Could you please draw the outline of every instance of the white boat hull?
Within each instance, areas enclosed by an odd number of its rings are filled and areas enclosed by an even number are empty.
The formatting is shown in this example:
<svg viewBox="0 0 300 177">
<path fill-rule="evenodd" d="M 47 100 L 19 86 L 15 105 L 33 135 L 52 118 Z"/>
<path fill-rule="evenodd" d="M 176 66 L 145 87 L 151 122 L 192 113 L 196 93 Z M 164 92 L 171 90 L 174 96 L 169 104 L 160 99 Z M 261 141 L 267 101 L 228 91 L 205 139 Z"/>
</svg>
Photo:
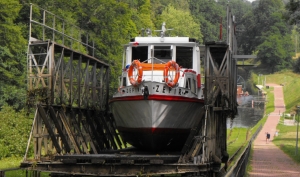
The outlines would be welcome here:
<svg viewBox="0 0 300 177">
<path fill-rule="evenodd" d="M 181 150 L 192 128 L 200 117 L 201 113 L 200 111 L 204 104 L 204 87 L 201 81 L 201 63 L 199 43 L 194 39 L 187 37 L 170 37 L 164 36 L 165 28 L 163 25 L 160 37 L 149 36 L 141 37 L 136 37 L 129 42 L 128 45 L 124 45 L 124 50 L 122 71 L 119 82 L 118 90 L 110 101 L 111 111 L 114 117 L 117 128 L 121 135 L 123 140 L 136 147 L 149 150 Z"/>
<path fill-rule="evenodd" d="M 151 96 L 145 101 L 142 96 L 138 101 L 137 97 L 132 97 L 136 100 L 130 100 L 130 97 L 125 97 L 121 100 L 111 101 L 111 109 L 115 119 L 118 130 L 121 134 L 124 140 L 133 146 L 149 150 L 180 150 L 182 147 L 192 127 L 199 118 L 201 108 L 203 105 L 203 100 L 193 99 L 185 99 L 176 98 L 179 99 L 175 101 L 163 100 L 165 97 L 159 100 L 160 97 L 153 97 L 153 100 Z"/>
</svg>

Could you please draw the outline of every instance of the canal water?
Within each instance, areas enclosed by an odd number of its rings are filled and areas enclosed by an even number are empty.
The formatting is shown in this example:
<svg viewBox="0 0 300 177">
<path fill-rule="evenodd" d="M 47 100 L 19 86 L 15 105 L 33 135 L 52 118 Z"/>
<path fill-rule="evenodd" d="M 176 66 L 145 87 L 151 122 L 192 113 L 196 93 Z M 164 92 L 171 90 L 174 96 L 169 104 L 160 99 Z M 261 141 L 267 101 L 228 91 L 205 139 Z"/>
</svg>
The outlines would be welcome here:
<svg viewBox="0 0 300 177">
<path fill-rule="evenodd" d="M 256 125 L 259 120 L 263 117 L 265 100 L 263 97 L 253 96 L 254 95 L 250 95 L 248 96 L 244 96 L 238 97 L 237 101 L 239 105 L 238 108 L 238 116 L 237 114 L 233 120 L 229 118 L 227 118 L 227 128 L 241 127 L 246 128 L 250 128 Z"/>
</svg>

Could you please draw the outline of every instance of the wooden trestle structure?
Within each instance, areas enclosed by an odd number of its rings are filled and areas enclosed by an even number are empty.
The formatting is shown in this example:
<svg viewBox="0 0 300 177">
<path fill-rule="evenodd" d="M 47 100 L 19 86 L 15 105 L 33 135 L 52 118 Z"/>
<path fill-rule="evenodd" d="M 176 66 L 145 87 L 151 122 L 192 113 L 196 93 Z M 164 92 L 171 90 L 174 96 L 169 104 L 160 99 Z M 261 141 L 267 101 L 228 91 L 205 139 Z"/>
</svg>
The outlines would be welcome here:
<svg viewBox="0 0 300 177">
<path fill-rule="evenodd" d="M 107 111 L 108 107 L 109 87 L 109 65 L 93 57 L 94 49 L 88 42 L 81 42 L 81 38 L 74 38 L 67 33 L 68 29 L 63 29 L 64 33 L 55 29 L 55 21 L 58 17 L 45 10 L 40 11 L 43 22 L 33 19 L 32 9 L 38 7 L 31 5 L 30 28 L 30 33 L 28 49 L 28 92 L 29 104 L 36 105 L 36 112 L 33 125 L 34 155 L 34 159 L 39 160 L 44 157 L 56 154 L 68 154 L 72 153 L 81 154 L 96 154 L 104 150 L 120 149 L 125 146 L 122 142 L 117 134 L 113 119 Z M 61 36 L 67 43 L 67 39 L 74 45 L 79 44 L 87 48 L 81 52 L 77 50 L 55 42 Z M 42 39 L 52 36 L 52 40 L 39 40 L 33 37 L 38 32 L 34 29 L 35 25 L 40 26 L 43 30 Z M 47 17 L 53 19 L 52 26 L 48 26 L 46 22 Z M 59 25 L 67 26 L 65 23 Z M 92 54 L 83 54 L 88 52 Z"/>
<path fill-rule="evenodd" d="M 83 176 L 87 175 L 98 176 L 133 176 L 147 174 L 152 175 L 175 174 L 212 176 L 219 173 L 221 162 L 226 163 L 228 156 L 226 152 L 226 120 L 228 116 L 234 117 L 237 112 L 236 95 L 236 61 L 233 57 L 236 53 L 236 44 L 233 17 L 228 9 L 227 42 L 209 42 L 204 46 L 205 55 L 204 59 L 205 77 L 205 105 L 202 112 L 198 122 L 192 130 L 181 152 L 166 152 L 158 155 L 150 152 L 139 152 L 133 149 L 126 148 L 126 143 L 122 142 L 116 130 L 113 117 L 108 111 L 109 83 L 109 65 L 93 57 L 94 49 L 90 44 L 81 42 L 82 34 L 79 40 L 63 32 L 57 30 L 55 23 L 56 16 L 45 10 L 40 9 L 42 21 L 34 20 L 32 14 L 33 5 L 31 5 L 30 26 L 30 39 L 28 47 L 28 89 L 29 103 L 34 104 L 36 108 L 32 135 L 34 150 L 34 159 L 29 159 L 26 154 L 21 166 L 34 172 L 37 177 L 40 171 L 52 172 L 52 176 L 59 176 L 63 174 L 71 176 Z M 67 47 L 64 43 L 67 39 L 79 43 L 87 48 L 83 52 Z M 35 24 L 43 31 L 42 40 L 36 40 L 38 32 L 31 29 Z M 50 14 L 54 20 L 51 26 L 47 25 L 45 18 Z M 52 40 L 45 40 L 47 34 L 51 36 Z M 59 40 L 55 38 L 59 35 L 64 38 Z M 64 41 L 59 44 L 53 41 Z M 67 26 L 62 22 L 61 26 Z M 66 28 L 61 31 L 68 31 Z"/>
<path fill-rule="evenodd" d="M 122 148 L 122 143 L 116 133 L 112 118 L 107 112 L 109 69 L 108 65 L 90 56 L 84 55 L 50 41 L 48 42 L 34 42 L 29 45 L 30 50 L 29 57 L 29 96 L 33 99 L 38 98 L 33 132 L 34 146 L 34 153 L 35 159 L 41 159 L 42 152 L 51 153 L 54 147 L 56 154 L 76 153 L 81 154 L 99 153 L 102 150 Z M 40 52 L 40 50 L 45 51 L 45 54 L 35 52 Z"/>
<path fill-rule="evenodd" d="M 205 75 L 205 105 L 203 108 L 202 114 L 192 130 L 182 150 L 182 155 L 179 161 L 182 162 L 197 158 L 202 163 L 209 161 L 210 162 L 221 162 L 226 163 L 228 159 L 226 137 L 226 118 L 229 117 L 233 118 L 237 113 L 237 109 L 236 94 L 237 90 L 236 75 L 236 59 L 232 58 L 237 55 L 237 48 L 234 27 L 233 17 L 228 7 L 227 12 L 228 17 L 227 20 L 227 42 L 207 42 L 204 49 L 205 53 L 204 65 Z"/>
</svg>

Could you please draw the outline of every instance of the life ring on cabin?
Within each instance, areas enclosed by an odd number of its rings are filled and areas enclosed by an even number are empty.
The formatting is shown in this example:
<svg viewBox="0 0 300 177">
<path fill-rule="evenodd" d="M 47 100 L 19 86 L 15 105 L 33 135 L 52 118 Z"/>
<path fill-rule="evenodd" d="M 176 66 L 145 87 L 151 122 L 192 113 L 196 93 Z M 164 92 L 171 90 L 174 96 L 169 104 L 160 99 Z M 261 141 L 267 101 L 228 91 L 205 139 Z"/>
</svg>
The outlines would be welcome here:
<svg viewBox="0 0 300 177">
<path fill-rule="evenodd" d="M 140 84 L 142 80 L 143 72 L 143 70 L 141 64 L 139 60 L 134 60 L 130 66 L 128 71 L 128 75 L 130 83 L 134 86 L 136 86 Z M 137 70 L 137 74 L 134 78 L 133 74 L 135 68 Z"/>
<path fill-rule="evenodd" d="M 165 64 L 164 75 L 164 80 L 167 86 L 173 88 L 171 87 L 175 87 L 179 79 L 180 75 L 180 68 L 178 64 L 174 61 L 169 61 L 169 62 Z M 175 78 L 172 78 L 172 76 L 169 80 L 169 72 L 171 67 L 173 67 L 175 70 Z"/>
</svg>

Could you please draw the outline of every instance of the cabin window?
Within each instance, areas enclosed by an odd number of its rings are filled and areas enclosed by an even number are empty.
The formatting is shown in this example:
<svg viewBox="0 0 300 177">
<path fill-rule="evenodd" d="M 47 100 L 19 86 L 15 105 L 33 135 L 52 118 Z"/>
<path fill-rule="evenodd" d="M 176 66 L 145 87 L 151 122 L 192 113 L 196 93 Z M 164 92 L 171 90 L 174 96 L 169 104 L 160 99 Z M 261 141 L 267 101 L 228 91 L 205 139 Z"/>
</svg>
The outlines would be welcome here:
<svg viewBox="0 0 300 177">
<path fill-rule="evenodd" d="M 139 62 L 141 62 L 147 61 L 148 57 L 148 46 L 139 46 L 135 47 L 132 47 L 132 61 L 137 59 L 141 61 Z M 148 62 L 144 62 L 146 63 Z"/>
<path fill-rule="evenodd" d="M 185 47 L 177 46 L 176 49 L 176 61 L 180 67 L 181 66 L 183 68 L 193 68 L 193 47 Z"/>
<path fill-rule="evenodd" d="M 193 78 L 191 84 L 191 92 L 196 93 L 196 87 L 197 85 L 196 82 L 197 84 L 196 79 Z"/>
<path fill-rule="evenodd" d="M 192 93 L 196 93 L 196 80 L 193 78 L 188 78 L 190 77 L 186 78 L 185 87 L 187 89 L 191 90 Z"/>
<path fill-rule="evenodd" d="M 122 86 L 126 86 L 126 77 L 122 77 Z"/>
<path fill-rule="evenodd" d="M 191 78 L 186 78 L 186 83 L 185 88 L 190 89 L 191 89 Z"/>
<path fill-rule="evenodd" d="M 154 63 L 165 63 L 171 60 L 172 60 L 172 53 L 171 46 L 154 46 L 154 57 L 160 60 L 154 60 Z"/>
</svg>

